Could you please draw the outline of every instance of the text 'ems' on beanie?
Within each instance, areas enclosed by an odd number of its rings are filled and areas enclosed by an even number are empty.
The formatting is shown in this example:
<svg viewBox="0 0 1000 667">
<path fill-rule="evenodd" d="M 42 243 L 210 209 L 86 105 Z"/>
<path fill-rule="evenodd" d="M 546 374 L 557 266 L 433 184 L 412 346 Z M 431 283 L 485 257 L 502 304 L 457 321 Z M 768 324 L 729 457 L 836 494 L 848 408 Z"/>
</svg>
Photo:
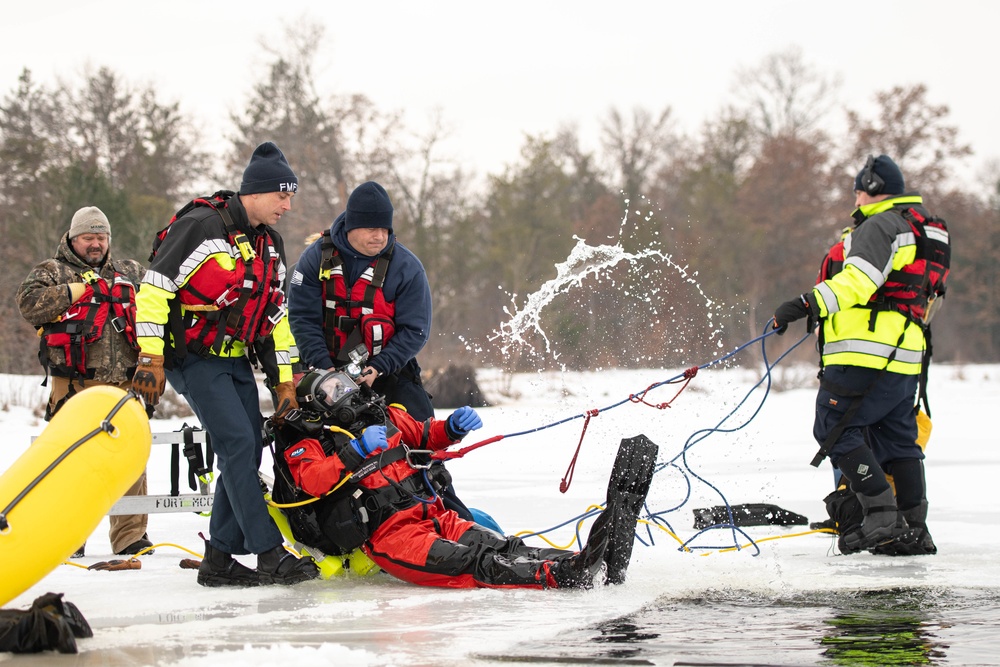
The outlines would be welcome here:
<svg viewBox="0 0 1000 667">
<path fill-rule="evenodd" d="M 903 175 L 900 169 L 892 159 L 883 154 L 874 159 L 871 170 L 883 181 L 883 185 L 874 192 L 865 188 L 865 177 L 868 166 L 863 167 L 856 177 L 854 187 L 855 191 L 867 192 L 872 195 L 897 195 L 905 193 L 905 184 Z"/>
<path fill-rule="evenodd" d="M 243 180 L 238 194 L 252 194 L 274 192 L 297 192 L 297 179 L 280 149 L 272 142 L 266 142 L 261 144 L 255 149 L 243 174 Z"/>
<path fill-rule="evenodd" d="M 73 216 L 68 237 L 71 240 L 82 234 L 90 233 L 94 234 L 101 233 L 111 236 L 110 224 L 105 214 L 98 208 L 94 206 L 80 208 Z"/>
<path fill-rule="evenodd" d="M 345 230 L 349 231 L 357 228 L 383 228 L 392 230 L 393 207 L 387 193 L 383 187 L 377 183 L 370 181 L 362 184 L 353 191 L 348 200 L 345 215 Z"/>
</svg>

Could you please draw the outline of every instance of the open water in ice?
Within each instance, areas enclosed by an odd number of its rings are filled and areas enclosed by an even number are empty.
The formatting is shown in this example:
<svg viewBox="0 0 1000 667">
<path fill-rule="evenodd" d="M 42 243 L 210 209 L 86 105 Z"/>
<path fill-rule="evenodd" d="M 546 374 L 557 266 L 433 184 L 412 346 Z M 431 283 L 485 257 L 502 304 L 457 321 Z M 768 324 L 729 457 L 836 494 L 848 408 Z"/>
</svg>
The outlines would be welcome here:
<svg viewBox="0 0 1000 667">
<path fill-rule="evenodd" d="M 560 635 L 557 639 L 525 643 L 502 655 L 476 657 L 497 661 L 529 663 L 695 665 L 997 665 L 1000 642 L 996 635 L 1000 618 L 1000 590 L 900 588 L 854 592 L 804 592 L 772 599 L 747 591 L 709 591 L 687 599 L 660 599 L 634 613 Z"/>
</svg>

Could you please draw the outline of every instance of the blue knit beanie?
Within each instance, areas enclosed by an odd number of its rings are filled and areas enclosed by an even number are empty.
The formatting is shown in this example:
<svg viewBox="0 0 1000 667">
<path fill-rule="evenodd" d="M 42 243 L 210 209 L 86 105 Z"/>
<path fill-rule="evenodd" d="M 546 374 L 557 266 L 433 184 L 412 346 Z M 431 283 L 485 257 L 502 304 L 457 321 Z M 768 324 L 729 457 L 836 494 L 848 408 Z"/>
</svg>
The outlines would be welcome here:
<svg viewBox="0 0 1000 667">
<path fill-rule="evenodd" d="M 239 194 L 250 194 L 274 192 L 297 192 L 297 179 L 280 149 L 272 142 L 266 142 L 261 144 L 255 149 L 243 174 L 243 181 L 240 187 Z"/>
<path fill-rule="evenodd" d="M 352 193 L 348 199 L 345 216 L 345 232 L 358 228 L 384 228 L 392 231 L 393 207 L 386 191 L 382 186 L 372 180 L 358 186 Z"/>
<path fill-rule="evenodd" d="M 863 180 L 868 166 L 863 167 L 856 177 L 854 187 L 855 191 L 867 192 L 872 195 L 880 195 L 884 194 L 895 195 L 903 194 L 905 190 L 905 184 L 903 175 L 900 169 L 892 159 L 883 154 L 874 159 L 872 171 L 884 181 L 884 185 L 875 192 L 868 191 L 864 186 Z"/>
</svg>

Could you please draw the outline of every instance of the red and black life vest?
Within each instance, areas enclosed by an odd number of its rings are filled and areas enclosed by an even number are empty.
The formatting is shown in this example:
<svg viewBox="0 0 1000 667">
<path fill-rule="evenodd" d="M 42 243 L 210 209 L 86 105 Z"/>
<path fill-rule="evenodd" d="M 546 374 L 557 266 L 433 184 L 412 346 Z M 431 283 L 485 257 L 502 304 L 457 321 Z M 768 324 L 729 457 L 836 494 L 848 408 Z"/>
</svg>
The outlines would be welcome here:
<svg viewBox="0 0 1000 667">
<path fill-rule="evenodd" d="M 171 220 L 170 224 L 200 206 L 207 206 L 219 213 L 223 221 L 228 242 L 236 251 L 235 269 L 227 269 L 214 262 L 206 262 L 192 274 L 175 299 L 183 309 L 183 322 L 179 310 L 172 308 L 170 328 L 175 341 L 179 339 L 181 326 L 187 349 L 204 357 L 212 351 L 219 355 L 225 345 L 227 351 L 236 340 L 249 345 L 271 333 L 284 314 L 284 296 L 279 275 L 281 258 L 269 234 L 260 234 L 254 243 L 236 226 L 228 209 L 228 201 L 235 194 L 231 191 L 221 190 L 209 197 L 194 199 L 177 212 Z M 153 248 L 152 259 L 169 228 L 169 224 L 157 236 Z"/>
<path fill-rule="evenodd" d="M 853 229 L 849 227 L 843 230 L 839 241 L 831 247 L 822 262 L 817 276 L 816 285 L 831 278 L 842 270 L 845 259 L 845 241 L 847 237 Z"/>
<path fill-rule="evenodd" d="M 395 331 L 395 304 L 386 300 L 382 289 L 394 246 L 374 260 L 351 287 L 349 293 L 343 273 L 343 261 L 333 243 L 329 230 L 325 230 L 321 241 L 322 257 L 319 274 L 323 295 L 324 333 L 331 359 L 341 362 L 349 361 L 347 354 L 359 344 L 364 344 L 370 356 L 378 355 Z"/>
<path fill-rule="evenodd" d="M 85 285 L 82 296 L 70 306 L 57 322 L 47 323 L 41 327 L 41 342 L 39 358 L 45 368 L 49 368 L 49 358 L 46 348 L 62 349 L 66 364 L 59 367 L 71 377 L 88 377 L 87 346 L 102 338 L 106 326 L 110 324 L 115 331 L 123 335 L 130 346 L 138 350 L 135 328 L 135 285 L 124 274 L 114 271 L 111 285 L 103 278 L 92 270 L 85 270 L 80 276 Z"/>
<path fill-rule="evenodd" d="M 912 321 L 923 324 L 929 322 L 929 306 L 945 294 L 951 254 L 950 239 L 946 223 L 943 219 L 932 215 L 924 215 L 911 206 L 900 212 L 914 234 L 916 249 L 915 260 L 901 269 L 891 271 L 883 284 L 872 297 L 867 305 L 875 311 L 892 310 L 903 314 Z"/>
<path fill-rule="evenodd" d="M 950 239 L 946 222 L 937 216 L 925 216 L 912 206 L 899 212 L 909 225 L 915 240 L 915 261 L 901 269 L 891 271 L 883 284 L 863 307 L 870 308 L 874 311 L 893 310 L 903 314 L 915 322 L 926 323 L 929 319 L 928 312 L 929 304 L 945 294 L 947 278 L 950 270 Z M 817 279 L 817 284 L 831 278 L 842 270 L 845 259 L 845 233 L 840 241 L 830 248 L 821 265 Z"/>
</svg>

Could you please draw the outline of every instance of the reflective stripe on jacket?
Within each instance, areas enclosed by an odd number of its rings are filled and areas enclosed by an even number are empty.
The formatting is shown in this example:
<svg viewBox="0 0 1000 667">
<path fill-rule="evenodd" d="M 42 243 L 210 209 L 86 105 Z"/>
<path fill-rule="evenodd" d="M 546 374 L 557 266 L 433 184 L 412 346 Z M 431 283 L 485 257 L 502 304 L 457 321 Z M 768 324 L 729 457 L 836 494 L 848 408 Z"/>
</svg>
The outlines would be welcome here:
<svg viewBox="0 0 1000 667">
<path fill-rule="evenodd" d="M 860 209 L 865 219 L 845 240 L 845 257 L 843 271 L 813 287 L 823 321 L 823 366 L 844 365 L 883 369 L 894 352 L 888 371 L 908 375 L 919 375 L 925 347 L 924 333 L 921 326 L 900 312 L 889 310 L 873 310 L 867 306 L 892 271 L 901 271 L 916 260 L 916 245 L 913 231 L 899 210 L 923 204 L 919 194 L 907 194 L 866 205 Z"/>
</svg>

